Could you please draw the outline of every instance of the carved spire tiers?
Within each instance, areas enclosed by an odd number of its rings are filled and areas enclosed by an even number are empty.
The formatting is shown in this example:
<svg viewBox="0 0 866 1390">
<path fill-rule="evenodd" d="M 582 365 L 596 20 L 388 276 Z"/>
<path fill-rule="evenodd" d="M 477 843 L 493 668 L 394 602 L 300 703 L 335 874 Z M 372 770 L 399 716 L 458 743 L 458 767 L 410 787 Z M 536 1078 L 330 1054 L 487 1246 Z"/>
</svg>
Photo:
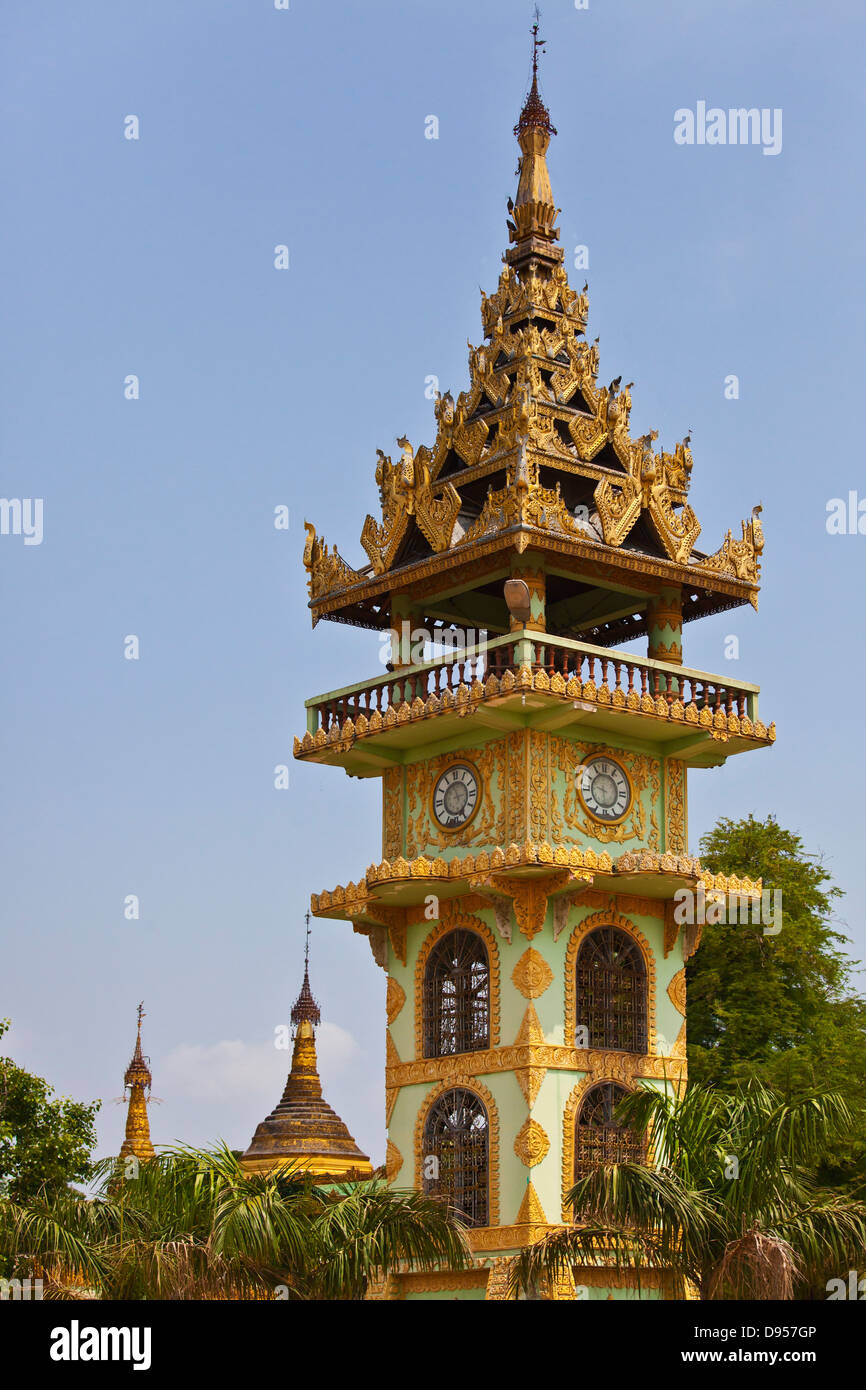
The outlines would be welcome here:
<svg viewBox="0 0 866 1390">
<path fill-rule="evenodd" d="M 535 31 L 532 84 L 515 130 L 521 150 L 516 201 L 509 201 L 509 246 L 496 292 L 482 295 L 483 342 L 469 349 L 469 389 L 436 397 L 434 443 L 416 445 L 400 434 L 395 458 L 379 448 L 374 473 L 381 510 L 366 517 L 359 540 L 366 560 L 352 566 L 306 522 L 305 562 L 313 624 L 324 618 L 376 629 L 394 628 L 403 618 L 430 631 L 472 627 L 498 637 L 514 629 L 502 586 L 526 551 L 533 552 L 532 570 L 548 574 L 544 629 L 552 636 L 608 647 L 645 634 L 654 650 L 659 646 L 655 608 L 676 591 L 681 622 L 757 601 L 763 536 L 757 508 L 736 540 L 730 531 L 715 553 L 697 549 L 702 527 L 688 499 L 693 460 L 689 433 L 669 451 L 656 445 L 657 431 L 631 432 L 632 386 L 619 375 L 602 384 L 598 340 L 587 341 L 588 296 L 570 286 L 560 249 L 546 155 L 554 129 L 538 88 L 537 56 L 540 42 Z"/>
<path fill-rule="evenodd" d="M 291 1013 L 294 1043 L 291 1069 L 280 1103 L 258 1126 L 241 1162 L 248 1171 L 264 1171 L 285 1163 L 294 1163 L 320 1180 L 326 1178 L 345 1180 L 372 1177 L 372 1164 L 358 1146 L 344 1123 L 324 1099 L 318 1071 L 315 1032 L 321 1018 L 320 1009 L 311 992 L 308 963 L 309 941 L 309 917 L 307 913 L 307 943 L 303 985 Z"/>
<path fill-rule="evenodd" d="M 138 1007 L 137 1037 L 134 1052 L 124 1077 L 124 1090 L 129 1092 L 125 1136 L 120 1152 L 121 1159 L 132 1155 L 142 1162 L 152 1158 L 155 1152 L 150 1136 L 146 1092 L 151 1092 L 152 1076 L 148 1058 L 143 1055 L 141 1043 L 141 1025 L 144 1015 L 143 1002 Z"/>
<path fill-rule="evenodd" d="M 308 1022 L 314 1027 L 319 1025 L 321 1018 L 320 1009 L 312 994 L 309 982 L 308 961 L 305 965 L 304 978 L 302 988 L 291 1012 L 291 1019 L 293 1027 L 297 1029 L 301 1023 Z"/>
</svg>

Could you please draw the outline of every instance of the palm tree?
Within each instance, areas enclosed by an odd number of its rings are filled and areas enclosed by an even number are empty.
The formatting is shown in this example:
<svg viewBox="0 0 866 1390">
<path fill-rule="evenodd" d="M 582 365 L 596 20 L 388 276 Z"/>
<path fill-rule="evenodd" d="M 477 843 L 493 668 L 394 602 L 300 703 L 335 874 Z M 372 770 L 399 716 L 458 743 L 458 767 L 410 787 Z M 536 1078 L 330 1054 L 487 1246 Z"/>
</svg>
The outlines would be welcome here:
<svg viewBox="0 0 866 1390">
<path fill-rule="evenodd" d="M 695 1288 L 702 1299 L 793 1298 L 858 1264 L 866 1246 L 866 1204 L 818 1187 L 807 1171 L 832 1140 L 849 1131 L 853 1116 L 841 1095 L 816 1092 L 786 1100 L 755 1081 L 731 1095 L 694 1085 L 681 1095 L 644 1085 L 620 1102 L 615 1119 L 646 1135 L 648 1153 L 656 1158 L 650 1166 L 632 1162 L 600 1166 L 582 1177 L 567 1195 L 578 1224 L 552 1232 L 514 1259 L 511 1292 L 532 1289 L 576 1266 L 597 1265 L 631 1271 L 639 1288 L 642 1271 L 661 1271 L 678 1298 Z"/>
<path fill-rule="evenodd" d="M 391 1189 L 381 1178 L 335 1186 L 318 1184 L 289 1163 L 265 1173 L 246 1173 L 234 1152 L 222 1145 L 210 1150 L 176 1147 L 141 1165 L 134 1180 L 125 1180 L 115 1159 L 98 1166 L 96 1195 L 90 1198 L 69 1188 L 46 1190 L 27 1204 L 0 1199 L 0 1260 L 15 1276 L 42 1275 L 46 1296 L 118 1299 L 240 1299 L 244 1298 L 361 1299 L 371 1279 L 398 1266 L 425 1269 L 464 1267 L 470 1260 L 464 1229 L 444 1205 L 422 1194 Z"/>
</svg>

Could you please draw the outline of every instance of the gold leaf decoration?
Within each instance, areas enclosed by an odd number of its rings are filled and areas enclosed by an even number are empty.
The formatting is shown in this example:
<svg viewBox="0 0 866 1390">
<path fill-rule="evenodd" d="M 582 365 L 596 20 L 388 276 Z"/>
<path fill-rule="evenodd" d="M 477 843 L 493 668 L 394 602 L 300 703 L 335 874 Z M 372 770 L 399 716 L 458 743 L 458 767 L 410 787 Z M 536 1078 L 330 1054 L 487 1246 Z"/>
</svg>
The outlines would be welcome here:
<svg viewBox="0 0 866 1390">
<path fill-rule="evenodd" d="M 553 970 L 541 954 L 530 946 L 519 959 L 512 972 L 511 978 L 515 986 L 526 999 L 537 999 L 550 985 L 554 978 Z"/>
<path fill-rule="evenodd" d="M 547 1071 L 545 1067 L 532 1066 L 516 1068 L 514 1073 L 523 1094 L 528 1107 L 532 1107 L 537 1097 Z"/>
<path fill-rule="evenodd" d="M 548 1153 L 550 1146 L 549 1137 L 541 1125 L 533 1119 L 527 1119 L 516 1136 L 514 1143 L 514 1151 L 516 1155 L 525 1166 L 532 1167 L 540 1163 Z"/>
<path fill-rule="evenodd" d="M 405 991 L 394 977 L 389 976 L 387 984 L 386 1005 L 387 1020 L 389 1025 L 392 1024 L 402 1009 L 406 999 Z"/>
<path fill-rule="evenodd" d="M 403 1165 L 403 1157 L 396 1145 L 389 1139 L 387 1142 L 385 1166 L 386 1177 L 389 1183 L 394 1181 Z"/>
<path fill-rule="evenodd" d="M 685 1017 L 686 1013 L 686 980 L 685 969 L 680 969 L 672 978 L 667 988 L 668 995 L 678 1012 Z"/>
<path fill-rule="evenodd" d="M 529 1180 L 515 1220 L 515 1224 L 547 1225 L 547 1218 L 532 1182 Z"/>
</svg>

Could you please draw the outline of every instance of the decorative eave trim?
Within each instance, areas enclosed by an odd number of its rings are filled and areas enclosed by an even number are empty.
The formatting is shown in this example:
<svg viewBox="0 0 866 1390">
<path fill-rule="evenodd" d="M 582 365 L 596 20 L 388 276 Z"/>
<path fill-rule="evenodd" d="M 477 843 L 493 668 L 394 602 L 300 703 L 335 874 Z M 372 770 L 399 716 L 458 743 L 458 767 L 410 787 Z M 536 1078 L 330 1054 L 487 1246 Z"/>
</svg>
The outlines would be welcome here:
<svg viewBox="0 0 866 1390">
<path fill-rule="evenodd" d="M 620 856 L 615 865 L 606 851 L 582 850 L 567 845 L 533 844 L 528 842 L 521 847 L 513 843 L 505 852 L 498 848 L 488 855 L 486 851 L 476 856 L 469 855 L 448 861 L 427 859 L 386 861 L 368 868 L 366 876 L 361 881 L 310 895 L 311 910 L 314 915 L 325 917 L 338 914 L 351 919 L 371 918 L 374 926 L 386 913 L 402 911 L 384 907 L 370 897 L 372 886 L 420 879 L 460 881 L 508 868 L 557 866 L 592 869 L 598 875 L 642 876 L 649 873 L 665 876 L 677 875 L 692 882 L 696 889 L 703 888 L 709 899 L 726 894 L 736 894 L 752 898 L 760 897 L 763 890 L 762 880 L 754 881 L 734 875 L 712 874 L 703 870 L 699 860 L 688 857 L 637 850 Z M 646 909 L 660 915 L 664 910 L 663 900 L 646 900 L 655 905 Z M 401 923 L 404 931 L 409 919 Z"/>
<path fill-rule="evenodd" d="M 541 549 L 568 558 L 605 564 L 614 570 L 634 576 L 654 576 L 669 584 L 680 584 L 722 594 L 757 608 L 758 585 L 729 574 L 700 568 L 700 561 L 691 564 L 606 545 L 602 542 L 563 537 L 525 522 L 467 544 L 434 554 L 374 578 L 350 585 L 309 602 L 314 622 L 351 603 L 361 602 L 397 591 L 410 591 L 414 583 L 441 573 L 449 588 L 459 581 L 459 567 L 465 567 L 477 573 L 478 560 L 501 550 Z M 653 585 L 638 585 L 652 591 Z"/>
<path fill-rule="evenodd" d="M 395 1096 L 401 1087 L 434 1084 L 460 1085 L 465 1076 L 492 1075 L 532 1068 L 572 1073 L 592 1073 L 623 1069 L 634 1079 L 678 1079 L 685 1075 L 686 1063 L 684 1057 L 654 1053 L 634 1054 L 610 1050 L 582 1049 L 556 1044 L 522 1042 L 474 1053 L 396 1063 L 386 1068 L 386 1089 Z"/>
</svg>

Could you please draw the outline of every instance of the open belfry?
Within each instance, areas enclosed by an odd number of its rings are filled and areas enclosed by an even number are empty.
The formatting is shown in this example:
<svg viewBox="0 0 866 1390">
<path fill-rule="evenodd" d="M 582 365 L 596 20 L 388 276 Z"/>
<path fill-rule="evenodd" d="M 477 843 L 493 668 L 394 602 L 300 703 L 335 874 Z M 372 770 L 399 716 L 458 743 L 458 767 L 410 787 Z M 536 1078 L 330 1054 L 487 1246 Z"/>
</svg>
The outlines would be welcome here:
<svg viewBox="0 0 866 1390">
<path fill-rule="evenodd" d="M 307 729 L 294 756 L 383 781 L 382 857 L 355 880 L 312 896 L 313 914 L 352 923 L 387 976 L 386 1097 L 388 1179 L 448 1198 L 470 1227 L 475 1270 L 393 1275 L 375 1291 L 379 1298 L 500 1298 L 509 1256 L 545 1231 L 574 1219 L 564 1196 L 591 1164 L 646 1156 L 641 1137 L 616 1122 L 621 1095 L 641 1083 L 679 1088 L 686 1080 L 685 964 L 700 942 L 700 924 L 680 925 L 676 890 L 757 896 L 762 885 L 705 874 L 687 847 L 687 769 L 717 767 L 732 755 L 772 744 L 776 730 L 760 721 L 757 687 L 683 666 L 683 623 L 756 601 L 763 541 L 758 509 L 712 553 L 697 548 L 701 527 L 688 501 L 692 456 L 688 437 L 669 453 L 630 433 L 631 384 L 600 385 L 598 346 L 587 338 L 588 300 L 568 284 L 545 155 L 555 131 L 538 91 L 536 26 L 531 89 L 514 130 L 520 147 L 519 182 L 508 220 L 509 243 L 497 289 L 481 299 L 483 342 L 469 353 L 469 389 L 437 397 L 435 442 L 415 448 L 402 437 L 397 462 L 379 451 L 376 473 L 382 517 L 366 516 L 360 535 L 367 562 L 355 569 L 308 524 L 305 554 L 313 625 L 324 619 L 391 633 L 391 669 L 307 701 Z M 600 1263 L 545 1291 L 549 1297 L 633 1298 L 629 1278 Z M 641 1297 L 665 1297 L 665 1284 L 649 1270 L 641 1280 Z M 644 636 L 646 656 L 620 649 Z"/>
</svg>

